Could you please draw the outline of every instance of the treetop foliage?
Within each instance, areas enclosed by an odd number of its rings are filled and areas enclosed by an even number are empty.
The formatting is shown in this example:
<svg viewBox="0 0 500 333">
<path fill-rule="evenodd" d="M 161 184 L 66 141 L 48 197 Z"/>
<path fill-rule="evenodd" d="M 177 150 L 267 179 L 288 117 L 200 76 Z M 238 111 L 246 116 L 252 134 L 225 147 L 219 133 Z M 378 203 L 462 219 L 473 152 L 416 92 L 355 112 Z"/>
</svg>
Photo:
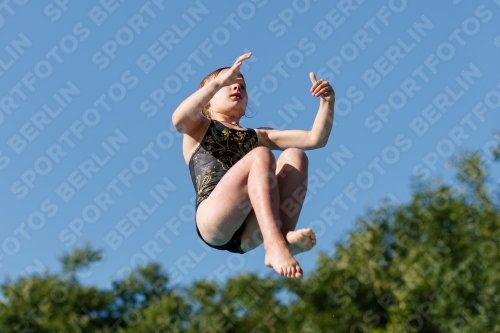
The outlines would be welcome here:
<svg viewBox="0 0 500 333">
<path fill-rule="evenodd" d="M 0 332 L 149 332 L 255 332 L 361 332 L 384 333 L 411 332 L 500 332 L 500 292 L 498 283 L 500 255 L 498 248 L 500 237 L 500 200 L 498 184 L 490 180 L 490 169 L 478 153 L 467 153 L 452 160 L 456 173 L 456 183 L 447 184 L 438 179 L 426 182 L 414 180 L 411 199 L 407 204 L 383 200 L 381 207 L 370 209 L 356 220 L 347 242 L 335 244 L 334 254 L 320 253 L 315 270 L 300 280 L 285 279 L 271 275 L 262 279 L 252 272 L 230 278 L 223 286 L 202 278 L 186 288 L 172 285 L 167 274 L 159 264 L 151 264 L 131 272 L 127 278 L 114 282 L 109 290 L 81 285 L 76 274 L 102 258 L 103 253 L 88 245 L 62 256 L 62 273 L 25 276 L 15 281 L 7 281 L 1 285 L 4 300 L 0 304 Z M 500 149 L 494 155 L 500 159 Z"/>
</svg>

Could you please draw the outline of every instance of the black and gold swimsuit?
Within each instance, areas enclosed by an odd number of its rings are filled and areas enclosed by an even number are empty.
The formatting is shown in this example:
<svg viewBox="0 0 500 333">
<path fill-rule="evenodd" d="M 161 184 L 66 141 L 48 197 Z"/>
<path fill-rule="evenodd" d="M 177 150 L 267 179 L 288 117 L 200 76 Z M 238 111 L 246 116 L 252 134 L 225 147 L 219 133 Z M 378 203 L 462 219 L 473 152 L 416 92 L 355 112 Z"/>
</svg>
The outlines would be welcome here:
<svg viewBox="0 0 500 333">
<path fill-rule="evenodd" d="M 199 204 L 209 196 L 221 179 L 229 169 L 249 152 L 258 146 L 257 132 L 253 129 L 239 130 L 227 127 L 220 122 L 212 119 L 209 127 L 202 140 L 189 161 L 189 166 L 192 182 L 196 192 L 196 211 L 198 208 Z M 242 253 L 241 246 L 241 235 L 245 226 L 243 223 L 227 244 L 220 246 L 214 246 L 207 243 L 201 236 L 197 226 L 197 232 L 199 236 L 205 243 L 211 247 L 222 250 L 227 250 L 231 252 Z"/>
</svg>

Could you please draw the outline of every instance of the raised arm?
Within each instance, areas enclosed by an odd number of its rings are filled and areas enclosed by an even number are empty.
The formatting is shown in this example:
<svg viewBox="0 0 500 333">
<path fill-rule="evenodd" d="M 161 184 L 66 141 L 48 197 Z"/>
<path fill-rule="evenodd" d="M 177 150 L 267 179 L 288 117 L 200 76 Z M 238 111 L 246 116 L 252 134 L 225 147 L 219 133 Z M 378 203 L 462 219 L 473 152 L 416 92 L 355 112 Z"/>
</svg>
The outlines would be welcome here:
<svg viewBox="0 0 500 333">
<path fill-rule="evenodd" d="M 207 83 L 207 84 L 184 100 L 175 110 L 172 115 L 172 122 L 177 131 L 187 134 L 192 133 L 197 130 L 200 125 L 204 120 L 205 116 L 201 112 L 210 100 L 221 87 L 220 80 L 214 79 Z"/>
<path fill-rule="evenodd" d="M 334 115 L 334 110 L 335 94 L 333 89 L 327 81 L 321 80 L 316 80 L 314 73 L 310 73 L 310 77 L 312 84 L 311 91 L 312 95 L 316 97 L 321 96 L 320 105 L 311 130 L 280 130 L 269 128 L 256 128 L 260 145 L 265 146 L 271 149 L 282 150 L 289 148 L 298 148 L 308 150 L 324 147 L 327 142 L 333 125 Z"/>
<path fill-rule="evenodd" d="M 312 84 L 311 91 L 314 97 L 320 96 L 320 105 L 310 133 L 311 133 L 312 139 L 319 147 L 324 147 L 327 142 L 333 125 L 334 117 L 334 113 L 335 93 L 328 81 L 321 80 L 316 80 L 315 74 L 311 71 L 310 76 Z"/>
<path fill-rule="evenodd" d="M 217 92 L 223 86 L 232 84 L 242 79 L 238 76 L 242 62 L 252 56 L 250 52 L 239 57 L 229 69 L 222 72 L 216 77 L 208 82 L 208 83 L 191 95 L 180 104 L 172 114 L 172 122 L 177 131 L 187 134 L 192 133 L 197 130 L 205 118 L 201 112 L 202 110 Z"/>
</svg>

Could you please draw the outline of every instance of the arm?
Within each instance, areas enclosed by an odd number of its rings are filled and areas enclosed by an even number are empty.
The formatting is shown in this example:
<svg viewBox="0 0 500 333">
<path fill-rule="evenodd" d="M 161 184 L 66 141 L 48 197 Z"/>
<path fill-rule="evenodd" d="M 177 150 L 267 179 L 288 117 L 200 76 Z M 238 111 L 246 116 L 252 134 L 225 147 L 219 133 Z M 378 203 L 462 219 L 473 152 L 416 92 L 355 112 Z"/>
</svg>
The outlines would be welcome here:
<svg viewBox="0 0 500 333">
<path fill-rule="evenodd" d="M 182 102 L 177 108 L 172 115 L 172 122 L 177 131 L 187 134 L 190 134 L 194 132 L 202 125 L 206 118 L 201 112 L 203 109 L 221 87 L 241 81 L 242 79 L 238 77 L 241 65 L 243 61 L 251 57 L 251 53 L 247 53 L 239 57 L 230 68 L 222 72 L 217 76 Z"/>
<path fill-rule="evenodd" d="M 222 86 L 217 78 L 212 80 L 200 89 L 195 92 L 182 102 L 172 114 L 172 122 L 177 131 L 187 134 L 195 132 L 206 118 L 201 112 L 201 111 L 215 94 Z"/>
<path fill-rule="evenodd" d="M 333 125 L 334 115 L 334 109 L 335 95 L 333 89 L 327 81 L 320 80 L 316 81 L 314 74 L 312 72 L 310 76 L 313 83 L 311 90 L 313 96 L 321 96 L 319 108 L 311 130 L 310 131 L 300 130 L 284 130 L 282 131 L 270 128 L 257 128 L 256 130 L 260 145 L 267 147 L 270 149 L 282 150 L 293 147 L 308 150 L 324 147 L 327 142 Z"/>
</svg>

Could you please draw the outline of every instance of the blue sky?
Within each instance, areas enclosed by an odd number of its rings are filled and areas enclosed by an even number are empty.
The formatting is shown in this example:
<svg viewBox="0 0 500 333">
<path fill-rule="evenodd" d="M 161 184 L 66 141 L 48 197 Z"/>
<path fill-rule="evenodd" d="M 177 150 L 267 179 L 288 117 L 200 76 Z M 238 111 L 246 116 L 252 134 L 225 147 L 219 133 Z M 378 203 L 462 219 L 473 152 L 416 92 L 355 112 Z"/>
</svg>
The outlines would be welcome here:
<svg viewBox="0 0 500 333">
<path fill-rule="evenodd" d="M 437 176 L 450 180 L 454 173 L 445 165 L 451 155 L 470 149 L 486 151 L 499 142 L 494 135 L 500 124 L 499 29 L 500 4 L 496 1 L 283 1 L 207 2 L 125 1 L 76 2 L 51 1 L 10 2 L 0 9 L 0 183 L 0 195 L 3 213 L 0 219 L 0 276 L 14 278 L 44 267 L 55 273 L 60 267 L 56 257 L 88 242 L 105 252 L 106 259 L 81 276 L 82 282 L 104 286 L 131 268 L 149 262 L 160 262 L 176 283 L 187 284 L 202 277 L 221 281 L 243 272 L 272 273 L 263 263 L 263 247 L 242 256 L 214 250 L 199 242 L 194 225 L 194 192 L 188 169 L 182 157 L 182 137 L 171 126 L 171 115 L 179 103 L 196 90 L 201 79 L 214 69 L 230 65 L 240 55 L 251 50 L 254 56 L 243 67 L 250 97 L 250 118 L 242 118 L 241 125 L 251 127 L 273 126 L 282 129 L 311 129 L 320 101 L 310 95 L 309 71 L 331 82 L 336 92 L 336 122 L 326 147 L 308 152 L 310 187 L 297 227 L 312 227 L 318 235 L 318 246 L 297 258 L 306 274 L 314 269 L 319 251 L 331 252 L 352 228 L 355 219 L 388 195 L 402 202 L 409 200 L 411 178 L 420 174 L 427 179 Z M 499 181 L 499 172 L 492 172 L 492 182 Z M 333 209 L 338 217 L 330 218 Z"/>
</svg>

